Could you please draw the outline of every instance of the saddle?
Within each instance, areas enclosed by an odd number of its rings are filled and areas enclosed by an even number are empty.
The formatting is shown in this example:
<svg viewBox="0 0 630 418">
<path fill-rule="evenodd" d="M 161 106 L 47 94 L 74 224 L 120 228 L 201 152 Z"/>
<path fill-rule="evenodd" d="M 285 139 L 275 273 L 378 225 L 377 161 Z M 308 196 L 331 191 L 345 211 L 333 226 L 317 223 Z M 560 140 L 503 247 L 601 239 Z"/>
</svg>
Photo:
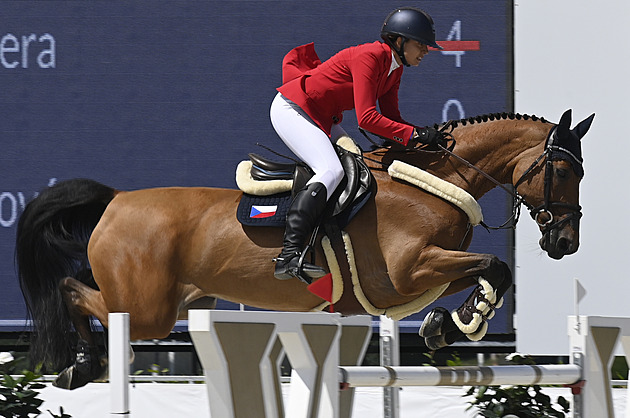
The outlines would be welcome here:
<svg viewBox="0 0 630 418">
<path fill-rule="evenodd" d="M 244 193 L 237 211 L 237 218 L 242 224 L 250 226 L 284 226 L 287 212 L 295 193 L 303 189 L 314 173 L 304 162 L 290 163 L 282 163 L 271 160 L 251 152 L 248 160 L 241 162 L 237 168 L 236 177 L 237 185 Z M 344 177 L 328 202 L 324 218 L 335 218 L 340 228 L 345 226 L 374 193 L 376 183 L 371 172 L 363 160 L 360 149 L 352 141 L 352 144 L 333 144 L 344 169 Z M 345 149 L 355 147 L 353 151 Z"/>
</svg>

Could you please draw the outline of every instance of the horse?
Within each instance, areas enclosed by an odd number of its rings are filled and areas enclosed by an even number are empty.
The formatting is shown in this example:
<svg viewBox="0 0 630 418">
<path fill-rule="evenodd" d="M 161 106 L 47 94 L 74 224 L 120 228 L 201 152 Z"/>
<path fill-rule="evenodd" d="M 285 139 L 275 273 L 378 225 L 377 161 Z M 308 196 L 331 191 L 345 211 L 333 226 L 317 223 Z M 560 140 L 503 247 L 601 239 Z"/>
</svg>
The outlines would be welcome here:
<svg viewBox="0 0 630 418">
<path fill-rule="evenodd" d="M 34 328 L 30 351 L 31 360 L 61 372 L 54 385 L 70 389 L 82 386 L 104 373 L 90 320 L 93 316 L 106 328 L 110 311 L 130 313 L 130 336 L 132 340 L 165 338 L 190 306 L 207 296 L 270 310 L 300 312 L 321 309 L 328 304 L 299 280 L 275 280 L 272 261 L 282 246 L 283 228 L 243 226 L 234 216 L 243 194 L 240 189 L 177 187 L 122 191 L 88 179 L 70 179 L 45 189 L 27 205 L 19 220 L 16 243 L 16 262 L 20 284 Z M 420 331 L 430 349 L 443 347 L 464 336 L 479 338 L 512 280 L 510 268 L 495 255 L 466 253 L 472 238 L 471 218 L 461 206 L 393 176 L 386 169 L 396 162 L 419 168 L 477 199 L 499 184 L 513 196 L 516 210 L 524 203 L 541 230 L 540 247 L 554 260 L 576 252 L 579 245 L 579 184 L 583 176 L 580 140 L 590 127 L 594 114 L 571 129 L 571 110 L 567 110 L 557 124 L 535 116 L 507 113 L 490 114 L 434 126 L 449 131 L 456 145 L 429 152 L 390 144 L 363 153 L 377 185 L 377 191 L 343 230 L 347 245 L 352 247 L 353 292 L 347 289 L 336 300 L 335 310 L 344 314 L 383 313 L 400 318 L 419 310 L 436 299 L 474 287 L 470 297 L 452 314 L 439 307 L 429 312 Z M 333 271 L 336 262 L 327 257 L 321 232 L 314 250 L 321 263 Z"/>
</svg>

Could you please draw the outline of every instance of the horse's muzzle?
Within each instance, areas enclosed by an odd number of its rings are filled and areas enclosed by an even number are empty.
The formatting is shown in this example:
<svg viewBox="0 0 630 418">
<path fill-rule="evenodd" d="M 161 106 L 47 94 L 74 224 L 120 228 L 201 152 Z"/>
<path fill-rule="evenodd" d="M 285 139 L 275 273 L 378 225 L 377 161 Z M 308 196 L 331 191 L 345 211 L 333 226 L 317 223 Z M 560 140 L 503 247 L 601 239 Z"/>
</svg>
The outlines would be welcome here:
<svg viewBox="0 0 630 418">
<path fill-rule="evenodd" d="M 579 247 L 579 233 L 577 229 L 573 229 L 571 223 L 566 225 L 562 228 L 556 228 L 550 229 L 544 232 L 542 237 L 539 241 L 541 249 L 545 251 L 550 258 L 558 260 L 562 258 L 566 255 L 570 255 L 576 252 Z"/>
</svg>

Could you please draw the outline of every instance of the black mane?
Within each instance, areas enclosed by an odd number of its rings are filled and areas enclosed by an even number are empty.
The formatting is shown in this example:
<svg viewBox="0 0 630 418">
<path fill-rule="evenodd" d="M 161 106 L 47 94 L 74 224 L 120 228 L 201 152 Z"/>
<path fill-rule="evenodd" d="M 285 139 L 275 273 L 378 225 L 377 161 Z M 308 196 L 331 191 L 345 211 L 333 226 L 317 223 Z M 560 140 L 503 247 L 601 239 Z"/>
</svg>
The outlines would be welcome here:
<svg viewBox="0 0 630 418">
<path fill-rule="evenodd" d="M 501 113 L 494 113 L 475 116 L 458 120 L 454 120 L 450 121 L 452 127 L 455 128 L 460 124 L 465 127 L 468 124 L 480 123 L 489 121 L 500 120 L 528 120 L 537 121 L 539 120 L 544 123 L 549 123 L 546 119 L 532 115 L 523 114 L 508 112 L 503 112 Z M 439 128 L 445 124 L 434 124 L 434 128 Z"/>
</svg>

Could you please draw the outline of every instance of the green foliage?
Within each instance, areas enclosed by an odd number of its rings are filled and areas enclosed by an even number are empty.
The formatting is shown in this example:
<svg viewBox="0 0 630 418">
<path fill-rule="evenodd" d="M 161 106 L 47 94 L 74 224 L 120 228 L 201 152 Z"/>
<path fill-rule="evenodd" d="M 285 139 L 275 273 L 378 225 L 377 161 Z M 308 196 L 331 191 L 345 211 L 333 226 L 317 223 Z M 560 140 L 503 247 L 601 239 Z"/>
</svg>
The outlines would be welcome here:
<svg viewBox="0 0 630 418">
<path fill-rule="evenodd" d="M 499 386 L 487 386 L 471 387 L 464 396 L 474 396 L 474 400 L 470 401 L 468 409 L 476 407 L 480 415 L 487 418 L 500 418 L 512 413 L 520 418 L 564 418 L 569 411 L 571 405 L 563 396 L 559 396 L 555 405 L 549 396 L 543 393 L 541 387 L 537 385 L 527 386 L 518 385 L 505 387 Z M 506 359 L 517 364 L 533 364 L 531 358 L 519 355 L 512 355 Z"/>
<path fill-rule="evenodd" d="M 423 356 L 427 357 L 428 363 L 422 363 L 423 366 L 435 366 L 436 364 L 435 357 L 434 359 L 435 352 L 434 351 L 428 352 L 423 353 Z"/>
<path fill-rule="evenodd" d="M 15 360 L 9 353 L 0 353 L 0 373 L 2 374 L 0 378 L 0 416 L 7 418 L 27 418 L 30 416 L 36 416 L 40 414 L 40 407 L 44 400 L 38 398 L 39 390 L 45 388 L 45 385 L 36 381 L 42 376 L 35 372 L 27 370 L 23 370 L 20 376 L 13 377 L 11 374 L 15 374 L 15 367 L 19 360 Z M 50 411 L 48 411 L 53 418 L 71 418 L 71 416 L 63 412 L 63 408 L 60 408 L 61 415 L 56 415 Z"/>
<path fill-rule="evenodd" d="M 146 373 L 153 375 L 157 375 L 159 376 L 168 374 L 169 370 L 168 368 L 163 368 L 158 364 L 154 363 L 146 370 L 140 369 L 133 372 L 133 375 L 136 376 Z"/>
<path fill-rule="evenodd" d="M 562 396 L 558 397 L 557 405 L 553 404 L 550 397 L 542 393 L 541 387 L 537 385 L 531 386 L 522 386 L 517 386 L 504 387 L 496 386 L 487 386 L 473 387 L 463 396 L 475 396 L 474 400 L 469 402 L 471 406 L 467 409 L 477 407 L 480 415 L 489 418 L 499 418 L 512 413 L 520 418 L 536 418 L 540 417 L 559 418 L 564 418 L 569 411 L 569 402 Z"/>
<path fill-rule="evenodd" d="M 7 374 L 3 374 L 0 380 L 0 416 L 8 418 L 17 417 L 27 417 L 31 414 L 40 414 L 39 407 L 44 401 L 36 397 L 40 393 L 36 390 L 45 388 L 44 384 L 33 382 L 41 376 L 25 370 L 23 376 L 14 379 L 14 378 Z"/>
<path fill-rule="evenodd" d="M 461 366 L 462 364 L 462 360 L 460 356 L 459 356 L 457 352 L 455 352 L 450 356 L 453 358 L 446 361 L 446 365 L 449 367 L 454 367 Z"/>
<path fill-rule="evenodd" d="M 153 374 L 158 375 L 166 375 L 169 371 L 169 369 L 167 368 L 162 368 L 159 364 L 155 364 L 155 362 L 147 371 Z"/>
<path fill-rule="evenodd" d="M 459 353 L 455 352 L 451 355 L 451 359 L 446 359 L 446 366 L 452 367 L 457 366 L 462 366 L 462 358 L 457 354 Z M 423 366 L 438 366 L 438 363 L 435 358 L 435 351 L 426 352 L 422 355 L 427 358 L 428 362 L 422 363 Z"/>
</svg>

